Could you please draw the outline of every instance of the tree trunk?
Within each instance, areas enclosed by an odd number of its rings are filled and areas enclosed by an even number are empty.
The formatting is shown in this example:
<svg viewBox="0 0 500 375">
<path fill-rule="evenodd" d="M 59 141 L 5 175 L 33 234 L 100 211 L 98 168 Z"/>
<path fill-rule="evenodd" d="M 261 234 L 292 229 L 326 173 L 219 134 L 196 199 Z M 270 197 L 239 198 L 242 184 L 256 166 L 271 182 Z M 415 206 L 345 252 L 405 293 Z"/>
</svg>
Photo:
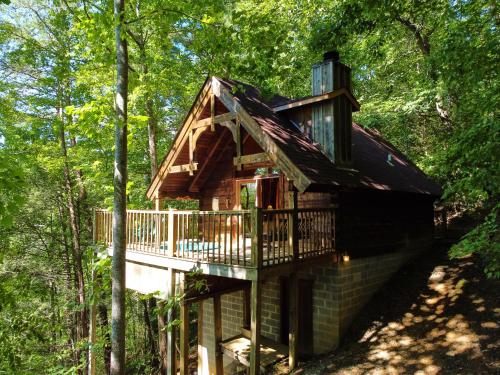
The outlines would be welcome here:
<svg viewBox="0 0 500 375">
<path fill-rule="evenodd" d="M 125 0 L 114 0 L 115 35 L 116 53 L 116 67 L 117 75 L 115 105 L 116 116 L 115 125 L 115 154 L 114 189 L 113 236 L 112 283 L 111 351 L 111 362 L 110 373 L 114 375 L 123 375 L 125 371 L 125 271 L 126 231 L 126 195 L 127 173 L 127 111 L 128 89 L 128 47 L 123 30 L 125 11 Z"/>
<path fill-rule="evenodd" d="M 99 322 L 100 320 L 101 330 L 104 335 L 104 341 L 105 343 L 103 349 L 104 364 L 105 370 L 106 375 L 110 375 L 110 369 L 111 349 L 109 344 L 110 340 L 109 329 L 108 314 L 107 305 L 101 302 L 98 306 Z"/>
<path fill-rule="evenodd" d="M 73 186 L 67 154 L 65 131 L 65 120 L 62 108 L 58 108 L 59 116 L 59 134 L 61 151 L 63 158 L 64 187 L 67 203 L 67 207 L 69 215 L 69 225 L 71 234 L 74 265 L 74 271 L 76 278 L 77 301 L 80 306 L 77 328 L 77 342 L 87 338 L 88 334 L 87 310 L 85 307 L 85 283 L 82 260 L 82 253 L 80 239 L 80 232 L 79 219 L 73 195 Z M 82 351 L 77 350 L 76 354 L 78 361 Z"/>
<path fill-rule="evenodd" d="M 70 256 L 70 248 L 67 239 L 67 230 L 62 199 L 62 196 L 61 199 L 57 199 L 58 203 L 58 207 L 59 215 L 61 223 L 61 242 L 63 246 L 63 252 L 62 256 L 66 277 L 66 288 L 68 292 L 71 296 L 74 292 L 72 275 L 74 268 L 71 261 Z M 75 313 L 71 309 L 67 307 L 66 310 L 66 322 L 69 334 L 69 342 L 71 349 L 74 349 L 76 341 L 76 325 L 77 317 Z"/>
<path fill-rule="evenodd" d="M 148 146 L 150 159 L 151 169 L 151 181 L 155 176 L 157 172 L 158 167 L 157 154 L 157 122 L 153 107 L 153 101 L 151 98 L 147 98 L 146 103 L 146 111 L 148 118 Z"/>
<path fill-rule="evenodd" d="M 396 20 L 408 29 L 415 37 L 417 45 L 425 58 L 429 58 L 431 50 L 431 46 L 429 40 L 429 34 L 422 33 L 422 28 L 418 26 L 408 19 L 404 18 L 400 16 L 396 16 Z M 445 107 L 445 101 L 442 95 L 437 91 L 435 98 L 435 103 L 436 113 L 447 130 L 452 130 L 452 124 L 449 112 Z M 430 77 L 437 88 L 438 81 L 438 72 L 436 68 L 431 66 L 430 71 Z"/>
<path fill-rule="evenodd" d="M 158 341 L 161 367 L 161 374 L 167 374 L 168 357 L 167 348 L 167 331 L 166 333 L 167 322 L 165 318 L 164 305 L 164 301 L 158 301 L 157 306 L 158 304 L 158 335 L 159 343 Z"/>
<path fill-rule="evenodd" d="M 155 298 L 150 298 L 147 300 L 142 299 L 144 324 L 146 328 L 147 345 L 149 350 L 150 360 L 150 364 L 152 369 L 156 369 L 158 365 L 157 352 L 156 348 L 155 337 L 151 320 L 150 316 L 151 316 L 150 312 L 152 311 L 150 308 L 151 302 L 150 300 Z"/>
</svg>

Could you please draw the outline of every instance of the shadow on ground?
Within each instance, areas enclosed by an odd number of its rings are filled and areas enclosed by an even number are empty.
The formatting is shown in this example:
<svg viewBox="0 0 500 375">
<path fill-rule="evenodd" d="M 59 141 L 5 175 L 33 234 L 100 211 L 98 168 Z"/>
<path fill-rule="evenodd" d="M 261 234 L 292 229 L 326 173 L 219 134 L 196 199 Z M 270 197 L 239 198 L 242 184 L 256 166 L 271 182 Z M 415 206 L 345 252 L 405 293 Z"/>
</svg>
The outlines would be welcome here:
<svg viewBox="0 0 500 375">
<path fill-rule="evenodd" d="M 306 363 L 297 371 L 302 374 L 436 374 L 487 374 L 500 373 L 499 307 L 500 282 L 486 279 L 478 259 L 473 257 L 453 260 L 448 260 L 446 248 L 441 247 L 423 255 L 400 270 L 372 300 L 354 321 L 337 351 L 327 356 Z"/>
</svg>

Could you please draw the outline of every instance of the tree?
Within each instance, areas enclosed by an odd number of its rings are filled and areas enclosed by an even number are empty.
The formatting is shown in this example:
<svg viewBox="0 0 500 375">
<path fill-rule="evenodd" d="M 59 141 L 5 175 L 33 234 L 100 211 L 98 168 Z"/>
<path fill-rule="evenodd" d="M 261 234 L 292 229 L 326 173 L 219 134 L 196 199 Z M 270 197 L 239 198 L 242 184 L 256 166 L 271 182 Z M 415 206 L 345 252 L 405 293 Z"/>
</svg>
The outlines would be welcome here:
<svg viewBox="0 0 500 375">
<path fill-rule="evenodd" d="M 114 0 L 115 33 L 116 55 L 116 85 L 115 108 L 116 112 L 115 129 L 114 198 L 113 229 L 112 290 L 112 301 L 111 340 L 112 344 L 111 361 L 111 375 L 125 374 L 125 263 L 126 241 L 126 211 L 127 203 L 126 199 L 127 177 L 127 112 L 128 90 L 128 46 L 124 31 L 125 19 L 125 0 Z"/>
</svg>

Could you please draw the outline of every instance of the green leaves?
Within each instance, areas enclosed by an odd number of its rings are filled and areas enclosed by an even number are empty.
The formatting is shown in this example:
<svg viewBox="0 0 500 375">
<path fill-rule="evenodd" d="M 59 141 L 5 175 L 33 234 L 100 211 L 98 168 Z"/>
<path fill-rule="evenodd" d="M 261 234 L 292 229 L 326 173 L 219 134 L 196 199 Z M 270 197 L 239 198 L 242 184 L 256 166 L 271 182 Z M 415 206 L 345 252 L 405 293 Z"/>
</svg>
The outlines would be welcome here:
<svg viewBox="0 0 500 375">
<path fill-rule="evenodd" d="M 20 163 L 18 158 L 14 158 L 8 155 L 5 149 L 0 147 L 0 227 L 3 226 L 8 227 L 12 225 L 15 216 L 26 200 L 24 195 L 26 182 L 22 164 Z"/>
</svg>

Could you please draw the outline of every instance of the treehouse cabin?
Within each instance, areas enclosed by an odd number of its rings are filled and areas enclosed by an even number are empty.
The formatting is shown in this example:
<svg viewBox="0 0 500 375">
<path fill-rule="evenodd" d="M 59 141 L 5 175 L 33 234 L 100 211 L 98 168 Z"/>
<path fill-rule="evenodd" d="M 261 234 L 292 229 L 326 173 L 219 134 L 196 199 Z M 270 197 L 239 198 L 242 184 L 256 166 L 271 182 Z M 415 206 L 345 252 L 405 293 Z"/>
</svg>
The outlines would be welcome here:
<svg viewBox="0 0 500 375">
<path fill-rule="evenodd" d="M 186 294 L 179 309 L 170 315 L 182 320 L 179 329 L 168 332 L 168 352 L 169 374 L 189 372 L 189 306 L 197 304 L 198 374 L 236 373 L 245 369 L 254 375 L 276 360 L 288 357 L 292 369 L 297 360 L 334 349 L 356 313 L 381 285 L 406 261 L 432 245 L 434 217 L 433 204 L 442 190 L 399 151 L 377 133 L 352 122 L 352 113 L 361 108 L 352 93 L 350 68 L 339 61 L 338 53 L 326 53 L 323 61 L 312 68 L 312 96 L 293 100 L 280 96 L 265 101 L 257 88 L 241 82 L 215 77 L 206 80 L 148 190 L 147 197 L 155 202 L 155 211 L 127 211 L 127 287 L 145 293 L 159 292 L 165 295 Z M 112 247 L 111 212 L 96 211 L 95 240 Z M 195 199 L 200 203 L 197 211 L 172 210 L 163 206 L 166 199 Z M 193 291 L 192 281 L 203 279 L 206 287 Z M 176 339 L 179 343 L 180 353 L 175 350 Z"/>
</svg>

